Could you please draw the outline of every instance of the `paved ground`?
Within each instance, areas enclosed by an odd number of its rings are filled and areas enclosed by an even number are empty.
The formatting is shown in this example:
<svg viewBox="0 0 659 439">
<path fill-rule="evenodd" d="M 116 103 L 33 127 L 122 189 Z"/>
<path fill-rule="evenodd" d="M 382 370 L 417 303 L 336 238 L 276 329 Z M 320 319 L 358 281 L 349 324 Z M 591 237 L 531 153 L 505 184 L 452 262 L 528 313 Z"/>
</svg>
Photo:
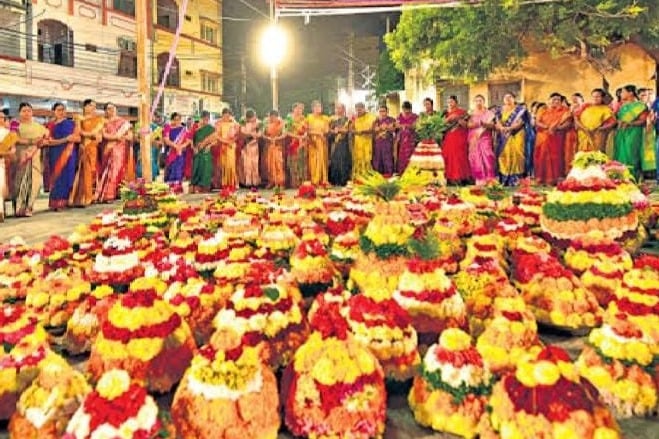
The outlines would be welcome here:
<svg viewBox="0 0 659 439">
<path fill-rule="evenodd" d="M 47 211 L 47 198 L 41 198 L 35 207 L 36 214 L 31 218 L 7 218 L 5 223 L 0 223 L 0 242 L 4 242 L 16 236 L 22 236 L 29 244 L 35 244 L 43 241 L 53 234 L 68 236 L 74 229 L 77 224 L 88 222 L 96 215 L 101 212 L 116 209 L 119 205 L 96 205 L 83 209 L 71 209 L 56 213 Z M 440 439 L 454 437 L 448 435 L 435 433 L 430 430 L 419 427 L 415 422 L 409 409 L 404 395 L 391 395 L 389 402 L 387 429 L 384 438 L 393 439 Z M 644 419 L 635 419 L 620 422 L 627 439 L 659 439 L 659 423 L 656 418 L 652 420 Z M 559 344 L 575 355 L 580 351 L 583 345 L 583 339 L 547 332 L 540 335 L 546 343 Z M 184 195 L 183 199 L 187 201 L 201 201 L 205 196 L 197 195 Z M 0 422 L 0 439 L 8 438 L 6 424 Z M 163 407 L 167 407 L 172 395 L 164 395 L 158 399 Z M 285 433 L 280 435 L 281 438 L 291 438 Z"/>
</svg>

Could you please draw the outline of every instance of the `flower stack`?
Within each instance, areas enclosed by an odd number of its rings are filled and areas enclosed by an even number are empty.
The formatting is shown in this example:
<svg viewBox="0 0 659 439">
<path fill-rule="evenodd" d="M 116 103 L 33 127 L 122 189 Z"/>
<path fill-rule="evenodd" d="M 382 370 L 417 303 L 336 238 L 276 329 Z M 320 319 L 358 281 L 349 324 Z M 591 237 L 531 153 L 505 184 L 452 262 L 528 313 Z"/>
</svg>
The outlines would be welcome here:
<svg viewBox="0 0 659 439">
<path fill-rule="evenodd" d="M 153 399 L 142 385 L 131 380 L 131 376 L 126 370 L 112 369 L 104 373 L 100 378 L 95 390 L 89 393 L 68 423 L 63 439 L 87 439 L 125 437 L 130 438 L 155 438 L 160 434 L 163 427 L 158 416 L 158 407 Z"/>
<path fill-rule="evenodd" d="M 421 343 L 428 344 L 433 343 L 444 329 L 453 327 L 466 328 L 467 324 L 466 309 L 462 296 L 458 292 L 453 283 L 446 275 L 442 268 L 442 261 L 438 258 L 439 252 L 439 243 L 433 235 L 428 234 L 420 239 L 411 241 L 410 247 L 414 256 L 406 262 L 406 270 L 402 273 L 396 290 L 393 295 L 394 300 L 409 313 L 413 326 L 417 332 Z"/>
<path fill-rule="evenodd" d="M 485 413 L 489 395 L 494 380 L 481 356 L 472 344 L 471 337 L 460 329 L 451 328 L 444 331 L 439 338 L 439 343 L 431 346 L 424 357 L 419 376 L 415 376 L 408 400 L 417 422 L 434 430 L 445 432 L 465 438 L 473 438 L 477 436 L 477 428 L 482 417 Z"/>
<path fill-rule="evenodd" d="M 617 242 L 607 237 L 602 233 L 598 231 L 594 231 L 573 240 L 567 248 L 564 256 L 565 264 L 579 276 L 592 267 L 601 265 L 607 262 L 617 266 L 621 269 L 626 271 L 632 268 L 633 261 L 629 253 Z"/>
<path fill-rule="evenodd" d="M 33 310 L 38 316 L 39 321 L 47 328 L 60 329 L 65 328 L 74 311 L 91 292 L 91 284 L 85 281 L 76 274 L 69 274 L 61 272 L 52 272 L 43 279 L 36 280 L 29 290 L 26 299 L 26 306 Z"/>
<path fill-rule="evenodd" d="M 22 394 L 17 404 L 17 410 L 12 416 L 8 428 L 10 437 L 21 438 L 32 438 L 61 439 L 69 420 L 82 402 L 91 389 L 84 376 L 66 363 L 50 363 L 42 367 L 37 378 L 33 382 Z"/>
<path fill-rule="evenodd" d="M 136 293 L 129 293 L 123 296 L 110 307 L 106 320 L 102 321 L 99 334 L 92 346 L 90 358 L 86 368 L 96 381 L 107 371 L 114 369 L 123 369 L 129 372 L 132 378 L 143 382 L 147 388 L 153 391 L 165 392 L 169 390 L 179 381 L 190 362 L 196 347 L 189 327 L 170 305 L 157 296 L 155 291 Z"/>
<path fill-rule="evenodd" d="M 276 279 L 269 279 L 265 277 L 254 277 L 243 286 L 239 286 L 229 299 L 226 307 L 218 312 L 214 319 L 213 324 L 215 331 L 211 338 L 211 346 L 221 346 L 222 340 L 230 334 L 247 335 L 257 335 L 267 344 L 264 352 L 265 360 L 274 368 L 285 366 L 289 363 L 296 349 L 304 342 L 307 332 L 306 322 L 301 307 L 301 296 L 299 290 L 282 278 Z"/>
<path fill-rule="evenodd" d="M 360 247 L 361 251 L 352 268 L 349 278 L 357 289 L 367 292 L 371 290 L 385 290 L 391 295 L 398 285 L 398 279 L 405 267 L 404 261 L 409 255 L 409 241 L 416 230 L 410 223 L 410 214 L 406 207 L 407 203 L 401 192 L 412 190 L 418 186 L 423 186 L 426 181 L 411 173 L 407 177 L 386 179 L 378 173 L 372 173 L 365 177 L 363 182 L 359 189 L 359 194 L 379 200 L 375 206 L 375 214 L 360 237 Z"/>
<path fill-rule="evenodd" d="M 513 370 L 521 357 L 526 354 L 538 352 L 542 345 L 538 337 L 536 320 L 533 314 L 528 308 L 521 297 L 501 297 L 494 300 L 493 311 L 493 317 L 477 339 L 476 348 L 483 358 L 488 367 L 493 373 L 500 374 Z"/>
<path fill-rule="evenodd" d="M 576 155 L 572 169 L 565 180 L 549 193 L 540 219 L 542 230 L 554 239 L 561 240 L 572 240 L 591 231 L 599 231 L 611 239 L 620 239 L 634 232 L 638 226 L 638 217 L 628 193 L 619 189 L 618 184 L 607 175 L 604 167 L 609 161 L 608 157 L 600 152 L 581 152 Z"/>
<path fill-rule="evenodd" d="M 204 277 L 211 277 L 218 266 L 222 261 L 228 257 L 230 249 L 228 236 L 220 230 L 211 238 L 201 240 L 197 246 L 197 251 L 195 257 L 194 265 L 197 271 Z"/>
<path fill-rule="evenodd" d="M 337 275 L 336 271 L 324 244 L 314 237 L 308 237 L 302 239 L 291 254 L 290 259 L 291 274 L 298 284 L 303 297 L 312 297 L 319 293 L 327 290 L 332 284 Z"/>
<path fill-rule="evenodd" d="M 513 276 L 517 287 L 521 292 L 524 299 L 539 323 L 567 330 L 585 330 L 599 325 L 601 321 L 601 310 L 594 295 L 583 287 L 579 279 L 553 256 L 545 254 L 539 254 L 517 253 L 513 260 L 514 270 Z"/>
<path fill-rule="evenodd" d="M 386 414 L 386 395 L 383 370 L 375 357 L 369 350 L 353 340 L 347 333 L 345 328 L 334 330 L 333 323 L 318 325 L 331 330 L 324 332 L 315 331 L 297 351 L 290 366 L 285 371 L 282 386 L 282 397 L 285 409 L 285 423 L 293 435 L 311 437 L 347 437 L 365 439 L 375 437 L 382 437 L 385 428 Z"/>
<path fill-rule="evenodd" d="M 389 298 L 385 292 L 379 295 L 372 292 L 368 295 L 364 294 L 357 294 L 349 299 L 347 307 L 347 320 L 350 331 L 356 341 L 366 348 L 370 349 L 380 362 L 388 379 L 396 381 L 406 381 L 414 375 L 415 369 L 421 361 L 417 350 L 418 340 L 417 333 L 412 325 L 409 314 L 393 299 Z"/>
<path fill-rule="evenodd" d="M 512 438 L 547 438 L 616 439 L 622 437 L 614 417 L 605 405 L 601 402 L 598 391 L 589 381 L 579 376 L 567 353 L 561 349 L 553 346 L 548 346 L 536 355 L 530 355 L 519 362 L 516 371 L 508 373 L 494 385 L 489 403 L 491 410 L 482 420 L 479 427 L 480 439 Z"/>
<path fill-rule="evenodd" d="M 143 275 L 144 269 L 140 262 L 138 252 L 132 240 L 132 236 L 124 236 L 124 234 L 118 234 L 112 236 L 105 241 L 101 253 L 96 256 L 92 272 L 90 275 L 90 280 L 93 285 L 105 284 L 110 285 L 117 291 L 125 291 L 130 283 L 135 279 Z"/>
<path fill-rule="evenodd" d="M 117 298 L 111 287 L 105 285 L 96 288 L 76 308 L 67 323 L 67 327 L 64 337 L 63 344 L 68 353 L 76 355 L 89 352 L 100 327 L 102 322 L 107 318 L 108 310 Z"/>
<path fill-rule="evenodd" d="M 281 423 L 279 413 L 279 398 L 276 378 L 270 368 L 262 362 L 257 347 L 240 344 L 224 351 L 217 350 L 210 346 L 203 347 L 193 360 L 176 392 L 172 406 L 172 419 L 177 429 L 178 436 L 184 439 L 210 439 L 235 437 L 275 439 Z"/>
</svg>

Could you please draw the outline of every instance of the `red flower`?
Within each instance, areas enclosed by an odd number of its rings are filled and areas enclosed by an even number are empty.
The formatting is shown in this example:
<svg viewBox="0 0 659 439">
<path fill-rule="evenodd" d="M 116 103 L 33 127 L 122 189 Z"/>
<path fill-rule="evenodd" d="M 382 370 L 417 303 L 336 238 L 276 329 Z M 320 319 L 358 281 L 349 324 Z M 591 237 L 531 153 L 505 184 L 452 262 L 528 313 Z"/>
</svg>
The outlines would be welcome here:
<svg viewBox="0 0 659 439">
<path fill-rule="evenodd" d="M 563 349 L 557 346 L 550 345 L 547 346 L 538 354 L 537 359 L 550 361 L 554 363 L 558 363 L 559 361 L 568 362 L 572 362 L 567 352 Z"/>
</svg>

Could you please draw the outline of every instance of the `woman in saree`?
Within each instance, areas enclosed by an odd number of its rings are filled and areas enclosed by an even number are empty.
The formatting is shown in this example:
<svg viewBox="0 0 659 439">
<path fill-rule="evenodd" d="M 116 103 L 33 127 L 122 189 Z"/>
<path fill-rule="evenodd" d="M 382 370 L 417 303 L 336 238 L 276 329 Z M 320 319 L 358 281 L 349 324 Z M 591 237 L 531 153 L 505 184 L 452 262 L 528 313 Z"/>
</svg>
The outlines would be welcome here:
<svg viewBox="0 0 659 439">
<path fill-rule="evenodd" d="M 42 125 L 34 121 L 32 107 L 29 103 L 20 103 L 19 108 L 19 122 L 17 133 L 19 137 L 16 147 L 16 167 L 13 186 L 16 205 L 16 216 L 33 216 L 33 207 L 41 189 L 42 179 L 41 149 L 45 144 L 48 137 L 48 130 Z"/>
<path fill-rule="evenodd" d="M 614 140 L 614 160 L 627 165 L 631 172 L 636 178 L 640 177 L 641 167 L 641 157 L 643 141 L 643 134 L 646 124 L 646 119 L 649 113 L 646 105 L 638 100 L 636 87 L 632 85 L 627 85 L 622 88 L 621 97 L 622 104 L 617 114 L 618 127 Z"/>
<path fill-rule="evenodd" d="M 585 107 L 584 99 L 582 93 L 574 93 L 571 98 L 571 102 L 569 108 L 571 115 L 568 126 L 567 124 L 565 130 L 564 155 L 563 153 L 564 161 L 564 170 L 567 175 L 571 169 L 575 154 L 578 150 L 578 135 L 575 120 L 579 118 Z"/>
<path fill-rule="evenodd" d="M 468 155 L 472 178 L 477 185 L 484 185 L 486 182 L 495 178 L 495 160 L 492 131 L 494 124 L 495 114 L 485 106 L 485 98 L 481 95 L 476 95 L 474 102 L 475 106 L 468 121 Z"/>
<path fill-rule="evenodd" d="M 284 143 L 286 136 L 284 132 L 285 128 L 285 124 L 279 116 L 279 111 L 272 110 L 265 125 L 264 132 L 266 159 L 268 189 L 276 188 L 284 188 L 286 183 L 286 173 L 284 159 Z"/>
<path fill-rule="evenodd" d="M 238 137 L 240 133 L 240 126 L 234 119 L 230 109 L 224 108 L 222 112 L 222 116 L 216 125 L 216 129 L 220 146 L 219 160 L 220 158 L 220 188 L 237 189 L 239 184 L 238 178 L 236 154 Z"/>
<path fill-rule="evenodd" d="M 536 145 L 534 156 L 534 164 L 536 181 L 542 185 L 555 185 L 564 174 L 564 157 L 565 137 L 566 129 L 571 122 L 571 114 L 569 109 L 561 103 L 562 97 L 559 93 L 552 93 L 550 97 L 550 104 L 548 108 L 540 114 L 536 123 L 537 130 Z"/>
<path fill-rule="evenodd" d="M 304 104 L 297 103 L 293 105 L 291 117 L 288 122 L 287 133 L 289 139 L 287 151 L 287 164 L 290 187 L 294 188 L 298 187 L 309 178 L 308 143 L 308 135 L 309 129 L 307 121 L 304 115 Z"/>
<path fill-rule="evenodd" d="M 245 118 L 245 124 L 241 128 L 241 133 L 244 139 L 244 146 L 241 151 L 242 174 L 244 177 L 244 184 L 248 187 L 255 188 L 260 185 L 259 160 L 259 141 L 261 134 L 260 122 L 257 118 L 255 111 L 250 109 L 246 111 Z"/>
<path fill-rule="evenodd" d="M 402 103 L 402 111 L 397 118 L 397 125 L 399 129 L 397 135 L 397 143 L 398 147 L 397 156 L 397 171 L 401 176 L 405 171 L 409 163 L 410 158 L 414 152 L 417 142 L 415 127 L 418 117 L 419 116 L 412 112 L 412 105 L 408 100 Z"/>
<path fill-rule="evenodd" d="M 365 104 L 360 102 L 355 105 L 355 109 L 356 113 L 351 125 L 353 137 L 353 142 L 352 161 L 353 167 L 352 169 L 353 179 L 364 175 L 372 170 L 373 142 L 373 128 L 376 117 L 372 114 L 367 112 Z"/>
<path fill-rule="evenodd" d="M 458 101 L 456 96 L 449 96 L 447 103 L 447 108 L 443 113 L 444 120 L 448 128 L 444 137 L 442 144 L 442 153 L 445 163 L 445 174 L 447 181 L 451 184 L 459 184 L 468 181 L 471 177 L 471 171 L 469 165 L 467 148 L 467 139 L 468 133 L 466 120 L 468 116 L 466 111 L 458 106 Z"/>
<path fill-rule="evenodd" d="M 165 183 L 179 187 L 182 183 L 184 178 L 185 156 L 185 149 L 191 142 L 188 129 L 182 123 L 181 115 L 175 112 L 171 114 L 170 123 L 170 128 L 167 136 L 163 139 L 169 149 L 166 161 L 165 175 L 164 178 Z"/>
<path fill-rule="evenodd" d="M 591 92 L 592 102 L 585 105 L 579 114 L 575 116 L 574 120 L 578 138 L 578 151 L 596 151 L 605 152 L 607 140 L 611 129 L 615 126 L 616 122 L 615 115 L 609 106 L 603 102 L 606 93 L 603 89 L 597 88 Z"/>
<path fill-rule="evenodd" d="M 16 151 L 15 145 L 18 138 L 17 134 L 8 128 L 9 123 L 7 115 L 3 112 L 0 112 L 0 222 L 4 222 L 4 202 L 6 199 L 10 199 L 9 191 L 8 176 L 6 161 L 14 156 Z"/>
<path fill-rule="evenodd" d="M 102 133 L 104 124 L 104 120 L 102 116 L 96 114 L 96 103 L 91 99 L 86 99 L 83 103 L 83 114 L 79 121 L 79 131 L 81 138 L 81 142 L 78 149 L 78 164 L 73 186 L 69 202 L 70 206 L 81 207 L 87 207 L 93 200 L 98 176 L 97 174 L 99 145 L 102 140 Z"/>
<path fill-rule="evenodd" d="M 318 101 L 312 101 L 312 113 L 308 116 L 309 136 L 309 167 L 312 185 L 323 185 L 328 183 L 328 135 L 330 128 L 330 120 L 326 115 L 322 114 L 322 104 Z"/>
<path fill-rule="evenodd" d="M 525 133 L 524 126 L 528 115 L 524 106 L 515 103 L 515 95 L 511 92 L 504 94 L 503 105 L 496 112 L 495 129 L 497 134 L 496 143 L 496 154 L 498 162 L 498 170 L 501 183 L 507 186 L 512 186 L 517 185 L 519 178 L 523 176 L 525 168 Z"/>
<path fill-rule="evenodd" d="M 53 105 L 54 119 L 50 127 L 50 140 L 46 142 L 50 170 L 49 179 L 49 208 L 55 212 L 68 206 L 75 178 L 78 155 L 76 143 L 80 141 L 80 133 L 76 122 L 67 118 L 65 106 L 60 102 Z"/>
<path fill-rule="evenodd" d="M 333 185 L 338 186 L 342 186 L 346 185 L 351 176 L 352 168 L 352 157 L 349 144 L 350 120 L 346 114 L 346 108 L 344 104 L 338 103 L 335 106 L 335 115 L 331 118 L 330 127 L 330 143 L 331 147 L 329 169 L 329 182 Z"/>
<path fill-rule="evenodd" d="M 103 137 L 106 142 L 103 148 L 103 153 L 101 163 L 101 174 L 98 183 L 95 197 L 95 201 L 104 203 L 108 203 L 117 199 L 119 195 L 119 187 L 124 180 L 124 175 L 126 163 L 127 143 L 132 137 L 132 131 L 130 122 L 118 116 L 116 106 L 109 102 L 105 107 L 106 117 L 103 132 Z"/>
<path fill-rule="evenodd" d="M 388 177 L 394 174 L 394 152 L 396 121 L 393 117 L 389 116 L 387 105 L 381 105 L 378 111 L 378 115 L 373 126 L 374 134 L 374 140 L 372 166 L 375 171 Z"/>
<path fill-rule="evenodd" d="M 644 179 L 654 179 L 656 174 L 655 151 L 656 136 L 654 127 L 655 123 L 655 116 L 652 111 L 653 97 L 653 90 L 646 88 L 638 89 L 639 100 L 645 104 L 648 109 L 648 114 L 646 118 L 646 125 L 643 134 L 643 143 L 641 155 L 641 167 Z"/>
<path fill-rule="evenodd" d="M 201 115 L 200 125 L 193 135 L 193 148 L 194 154 L 192 167 L 191 186 L 190 191 L 193 193 L 201 193 L 210 192 L 213 169 L 213 162 L 210 147 L 216 138 L 212 135 L 216 132 L 214 126 L 210 124 L 210 113 L 204 110 Z"/>
</svg>

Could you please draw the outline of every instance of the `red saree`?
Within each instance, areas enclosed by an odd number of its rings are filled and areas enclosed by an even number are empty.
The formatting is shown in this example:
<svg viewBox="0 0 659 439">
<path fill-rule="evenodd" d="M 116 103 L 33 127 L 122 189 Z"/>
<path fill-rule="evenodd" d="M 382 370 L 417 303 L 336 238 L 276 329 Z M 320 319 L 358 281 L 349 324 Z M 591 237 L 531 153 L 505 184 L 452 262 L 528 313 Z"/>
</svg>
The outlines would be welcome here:
<svg viewBox="0 0 659 439">
<path fill-rule="evenodd" d="M 446 134 L 442 143 L 442 152 L 445 163 L 445 176 L 448 182 L 459 182 L 471 179 L 471 172 L 468 159 L 468 128 L 457 125 L 458 120 L 462 119 L 467 115 L 466 111 L 460 108 L 455 109 L 446 113 L 445 118 L 446 122 L 450 125 L 455 125 Z"/>
<path fill-rule="evenodd" d="M 539 184 L 548 185 L 555 185 L 563 175 L 564 171 L 564 151 L 566 134 L 564 130 L 555 130 L 556 127 L 567 120 L 570 115 L 569 109 L 562 107 L 552 107 L 548 108 L 540 114 L 538 122 L 549 127 L 548 129 L 538 127 L 537 131 L 536 144 L 534 155 L 534 164 L 536 180 Z"/>
</svg>

